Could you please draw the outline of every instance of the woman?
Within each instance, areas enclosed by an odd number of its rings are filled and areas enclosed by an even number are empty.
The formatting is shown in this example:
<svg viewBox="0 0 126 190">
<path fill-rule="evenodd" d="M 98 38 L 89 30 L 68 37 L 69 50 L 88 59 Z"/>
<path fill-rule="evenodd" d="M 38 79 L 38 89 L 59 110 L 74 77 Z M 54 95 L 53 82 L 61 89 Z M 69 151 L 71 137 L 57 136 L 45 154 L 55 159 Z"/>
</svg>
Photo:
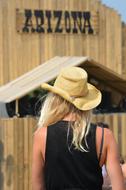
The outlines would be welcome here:
<svg viewBox="0 0 126 190">
<path fill-rule="evenodd" d="M 39 121 L 40 128 L 38 128 L 34 135 L 33 154 L 32 177 L 33 190 L 101 190 L 103 182 L 102 171 L 101 167 L 105 164 L 111 180 L 113 190 L 124 190 L 124 186 L 122 173 L 119 162 L 117 146 L 113 135 L 111 131 L 91 124 L 91 115 L 92 109 L 96 107 L 101 101 L 101 94 L 99 90 L 87 82 L 87 75 L 86 71 L 78 67 L 67 67 L 61 71 L 54 84 L 54 86 L 44 83 L 41 87 L 51 92 L 46 99 L 41 110 L 41 115 Z"/>
</svg>

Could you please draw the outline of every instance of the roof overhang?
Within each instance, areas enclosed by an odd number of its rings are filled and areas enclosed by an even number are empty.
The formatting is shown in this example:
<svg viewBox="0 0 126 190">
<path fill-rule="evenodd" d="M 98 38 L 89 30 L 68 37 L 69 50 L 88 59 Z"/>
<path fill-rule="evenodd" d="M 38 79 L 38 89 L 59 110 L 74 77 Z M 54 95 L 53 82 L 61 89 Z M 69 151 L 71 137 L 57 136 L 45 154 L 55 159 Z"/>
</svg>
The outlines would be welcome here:
<svg viewBox="0 0 126 190">
<path fill-rule="evenodd" d="M 125 94 L 126 96 L 126 79 L 125 79 L 120 75 L 108 68 L 101 64 L 100 64 L 89 58 L 83 65 L 82 63 L 82 66 L 88 73 L 90 75 L 97 79 L 101 82 L 111 87 L 122 94 Z"/>
<path fill-rule="evenodd" d="M 112 87 L 118 91 L 124 94 L 126 94 L 126 80 L 122 78 L 121 77 L 121 76 L 115 73 L 109 69 L 102 65 L 97 63 L 93 60 L 88 57 L 77 57 L 71 56 L 73 57 L 69 57 L 63 56 L 65 57 L 55 57 L 49 60 L 23 75 L 12 81 L 7 84 L 0 87 L 0 102 L 3 102 L 8 103 L 12 101 L 20 98 L 24 96 L 30 92 L 38 88 L 43 82 L 47 82 L 53 80 L 58 74 L 61 69 L 67 66 L 80 66 L 86 69 L 89 74 L 99 80 Z"/>
</svg>

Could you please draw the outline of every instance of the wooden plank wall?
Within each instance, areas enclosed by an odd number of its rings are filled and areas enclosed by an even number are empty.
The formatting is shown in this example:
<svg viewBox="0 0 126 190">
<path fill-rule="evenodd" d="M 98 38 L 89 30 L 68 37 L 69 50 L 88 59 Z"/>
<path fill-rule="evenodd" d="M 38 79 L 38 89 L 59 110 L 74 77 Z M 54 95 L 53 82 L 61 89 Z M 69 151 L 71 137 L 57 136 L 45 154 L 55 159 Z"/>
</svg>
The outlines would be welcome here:
<svg viewBox="0 0 126 190">
<path fill-rule="evenodd" d="M 27 117 L 29 118 L 20 118 L 4 119 L 0 119 L 0 178 L 3 179 L 0 183 L 0 189 L 3 190 L 32 190 L 31 183 L 31 177 L 32 155 L 33 133 L 34 132 L 37 125 L 37 120 Z M 126 140 L 125 136 L 126 132 L 126 125 L 125 127 L 126 119 L 126 114 L 105 114 L 99 115 L 99 114 L 93 116 L 93 122 L 103 122 L 108 124 L 110 128 L 114 133 L 114 134 L 119 146 L 119 150 L 121 154 L 125 160 L 126 162 Z"/>
<path fill-rule="evenodd" d="M 123 72 L 123 76 L 126 80 L 126 23 L 123 23 L 122 26 L 122 39 L 123 37 L 122 44 L 122 66 Z"/>
<path fill-rule="evenodd" d="M 5 119 L 0 120 L 0 170 L 0 174 L 3 179 L 3 185 L 0 186 L 1 187 L 0 189 L 3 190 L 31 190 L 31 173 L 32 153 L 32 140 L 34 128 L 36 127 L 36 122 L 34 119 L 30 118 L 26 118 L 22 119 L 11 119 L 3 120 Z"/>
<path fill-rule="evenodd" d="M 65 1 L 59 0 L 34 0 L 36 1 L 30 0 L 1 0 L 0 3 L 0 53 L 0 86 L 14 79 L 30 70 L 34 68 L 45 61 L 57 55 L 64 56 L 62 55 L 79 56 L 89 56 L 98 62 L 112 69 L 118 73 L 122 73 L 122 43 L 121 45 L 122 34 L 121 30 L 122 28 L 121 23 L 121 19 L 117 12 L 109 8 L 104 5 L 98 0 L 63 0 Z M 86 10 L 97 11 L 99 12 L 99 35 L 73 35 L 65 34 L 67 35 L 45 34 L 18 34 L 16 30 L 16 8 L 23 9 L 33 9 L 72 10 L 78 10 L 82 11 Z"/>
<path fill-rule="evenodd" d="M 0 29 L 0 83 L 3 83 L 3 31 L 1 26 Z M 2 24 L 3 17 L 2 10 L 2 3 L 0 0 L 0 27 Z"/>
</svg>

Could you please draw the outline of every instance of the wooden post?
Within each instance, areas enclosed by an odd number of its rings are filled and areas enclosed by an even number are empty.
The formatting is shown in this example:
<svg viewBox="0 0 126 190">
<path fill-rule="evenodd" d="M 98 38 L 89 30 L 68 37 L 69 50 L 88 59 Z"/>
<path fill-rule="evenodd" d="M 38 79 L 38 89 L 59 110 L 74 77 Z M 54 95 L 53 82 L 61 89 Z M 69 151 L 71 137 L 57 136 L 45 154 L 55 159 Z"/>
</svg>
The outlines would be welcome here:
<svg viewBox="0 0 126 190">
<path fill-rule="evenodd" d="M 18 99 L 16 99 L 15 106 L 15 113 L 18 118 L 19 116 L 19 103 Z"/>
</svg>

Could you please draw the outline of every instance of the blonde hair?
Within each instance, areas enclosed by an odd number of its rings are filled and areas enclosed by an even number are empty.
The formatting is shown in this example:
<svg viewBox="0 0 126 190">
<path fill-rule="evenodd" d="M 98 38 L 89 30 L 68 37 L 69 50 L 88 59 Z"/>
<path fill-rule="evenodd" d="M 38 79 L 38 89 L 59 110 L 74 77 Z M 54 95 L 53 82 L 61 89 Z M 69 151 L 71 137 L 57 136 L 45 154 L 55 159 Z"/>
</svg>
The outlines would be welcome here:
<svg viewBox="0 0 126 190">
<path fill-rule="evenodd" d="M 73 105 L 58 95 L 51 93 L 49 93 L 46 98 L 43 104 L 41 109 L 40 116 L 38 124 L 39 127 L 46 126 L 48 126 L 57 122 L 63 119 L 67 114 L 71 113 L 75 115 L 75 122 L 73 122 L 69 121 L 69 128 L 72 128 L 73 132 L 73 136 L 72 143 L 75 147 L 78 150 L 87 152 L 89 147 L 88 146 L 86 138 L 89 131 L 90 125 L 91 115 L 91 111 L 82 111 L 78 109 Z M 83 139 L 84 139 L 86 147 L 86 149 L 82 143 Z M 67 132 L 69 133 L 69 131 Z M 69 136 L 69 134 L 67 135 Z"/>
</svg>

